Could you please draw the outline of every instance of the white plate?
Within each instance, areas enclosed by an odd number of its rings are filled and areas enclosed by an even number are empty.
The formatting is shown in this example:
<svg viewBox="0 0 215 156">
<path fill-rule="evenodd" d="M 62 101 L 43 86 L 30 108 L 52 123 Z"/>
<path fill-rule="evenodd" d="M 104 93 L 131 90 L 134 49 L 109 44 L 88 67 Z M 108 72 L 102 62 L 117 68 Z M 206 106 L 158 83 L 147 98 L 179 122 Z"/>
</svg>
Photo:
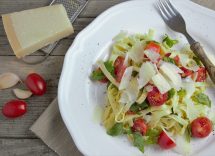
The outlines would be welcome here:
<svg viewBox="0 0 215 156">
<path fill-rule="evenodd" d="M 146 33 L 151 27 L 157 31 L 157 39 L 159 39 L 165 32 L 175 38 L 179 38 L 181 45 L 183 45 L 187 42 L 183 36 L 170 30 L 161 19 L 154 6 L 156 0 L 141 0 L 139 1 L 131 1 L 122 3 L 109 9 L 103 13 L 97 18 L 85 29 L 77 36 L 74 42 L 67 52 L 64 63 L 62 74 L 60 80 L 58 94 L 60 111 L 63 119 L 68 129 L 78 148 L 84 155 L 97 156 L 134 156 L 143 155 L 138 149 L 130 144 L 125 137 L 112 137 L 107 135 L 105 130 L 101 125 L 99 119 L 99 110 L 103 108 L 104 104 L 104 95 L 105 87 L 97 84 L 90 81 L 89 76 L 92 70 L 92 66 L 99 58 L 103 58 L 108 55 L 109 49 L 111 45 L 112 38 L 122 30 L 126 30 L 133 32 Z M 214 52 L 215 34 L 215 13 L 212 11 L 186 0 L 174 0 L 173 3 L 186 20 L 188 30 L 195 39 L 200 41 L 204 47 L 209 52 Z M 212 136 L 192 143 L 194 147 L 193 153 L 197 154 L 210 156 L 214 152 L 215 144 L 211 141 L 215 138 Z M 157 147 L 150 148 L 146 147 L 145 155 L 155 155 L 163 156 L 170 155 L 172 156 L 179 155 L 173 152 L 161 150 Z M 214 95 L 214 90 L 209 93 Z M 214 96 L 210 96 L 214 102 Z"/>
</svg>

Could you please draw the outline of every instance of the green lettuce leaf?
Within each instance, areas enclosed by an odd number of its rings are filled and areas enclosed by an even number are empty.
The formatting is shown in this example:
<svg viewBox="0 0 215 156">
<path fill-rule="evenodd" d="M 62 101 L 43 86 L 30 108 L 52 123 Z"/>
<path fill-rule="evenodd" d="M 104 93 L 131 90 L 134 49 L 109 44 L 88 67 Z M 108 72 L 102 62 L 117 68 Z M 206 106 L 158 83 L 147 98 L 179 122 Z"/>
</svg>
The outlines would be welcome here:
<svg viewBox="0 0 215 156">
<path fill-rule="evenodd" d="M 178 40 L 171 39 L 168 35 L 165 35 L 165 36 L 163 40 L 163 44 L 168 47 L 171 48 L 176 44 L 178 43 Z"/>
<path fill-rule="evenodd" d="M 174 64 L 176 64 L 173 58 L 167 57 L 163 57 L 163 61 L 168 62 Z"/>
<path fill-rule="evenodd" d="M 115 136 L 122 135 L 124 131 L 123 128 L 123 124 L 121 123 L 116 123 L 112 128 L 107 131 L 107 135 L 108 134 L 112 136 Z"/>
<path fill-rule="evenodd" d="M 103 80 L 105 77 L 105 76 L 101 70 L 96 70 L 94 71 L 93 71 L 90 77 L 92 80 L 97 81 Z"/>
<path fill-rule="evenodd" d="M 175 89 L 173 87 L 172 89 L 168 91 L 168 99 L 171 99 L 175 94 Z"/>
<path fill-rule="evenodd" d="M 108 71 L 109 72 L 110 72 L 112 76 L 115 76 L 114 72 L 114 68 L 113 63 L 112 61 L 107 61 L 105 62 L 104 63 L 104 64 L 106 68 Z"/>
<path fill-rule="evenodd" d="M 132 104 L 131 108 L 130 106 L 130 111 L 135 112 L 133 113 L 138 113 L 140 111 L 149 107 L 149 105 L 145 100 L 143 103 L 139 104 L 136 103 Z"/>
<path fill-rule="evenodd" d="M 133 135 L 133 145 L 138 148 L 141 152 L 144 152 L 144 148 L 145 144 L 143 136 L 138 132 L 135 132 Z"/>
<path fill-rule="evenodd" d="M 160 134 L 160 131 L 156 129 L 148 129 L 145 136 L 145 144 L 147 145 L 156 144 L 157 142 L 157 140 Z"/>
<path fill-rule="evenodd" d="M 192 99 L 195 103 L 205 105 L 209 107 L 211 107 L 211 101 L 207 95 L 203 93 L 197 93 L 199 94 L 194 94 L 192 97 Z"/>
</svg>

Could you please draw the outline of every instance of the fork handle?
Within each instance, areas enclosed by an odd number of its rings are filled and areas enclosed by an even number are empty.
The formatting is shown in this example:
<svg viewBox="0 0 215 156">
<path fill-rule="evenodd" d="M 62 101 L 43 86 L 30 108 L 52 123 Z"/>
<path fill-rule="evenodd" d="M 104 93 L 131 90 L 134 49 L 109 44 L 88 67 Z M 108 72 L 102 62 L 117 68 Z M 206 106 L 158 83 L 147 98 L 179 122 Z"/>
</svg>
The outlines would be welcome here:
<svg viewBox="0 0 215 156">
<path fill-rule="evenodd" d="M 200 44 L 199 42 L 196 42 L 191 45 L 191 49 L 194 53 L 201 61 L 205 67 L 210 77 L 214 84 L 215 84 L 215 67 L 214 65 L 210 60 L 206 54 L 203 48 Z"/>
</svg>

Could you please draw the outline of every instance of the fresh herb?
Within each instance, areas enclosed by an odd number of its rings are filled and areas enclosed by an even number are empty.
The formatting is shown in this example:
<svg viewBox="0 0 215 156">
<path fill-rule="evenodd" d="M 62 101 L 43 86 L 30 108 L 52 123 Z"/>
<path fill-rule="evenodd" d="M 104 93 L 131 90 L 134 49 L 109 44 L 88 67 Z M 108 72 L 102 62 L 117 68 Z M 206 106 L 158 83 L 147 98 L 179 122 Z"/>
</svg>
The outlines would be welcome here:
<svg viewBox="0 0 215 156">
<path fill-rule="evenodd" d="M 105 77 L 105 76 L 101 70 L 100 69 L 96 69 L 98 70 L 93 71 L 90 77 L 92 80 L 97 81 L 103 80 Z"/>
<path fill-rule="evenodd" d="M 163 61 L 168 62 L 174 64 L 176 64 L 173 58 L 168 57 L 164 56 L 166 57 L 163 57 Z"/>
<path fill-rule="evenodd" d="M 112 76 L 115 76 L 114 72 L 114 68 L 113 63 L 112 61 L 107 61 L 105 62 L 104 63 L 104 64 L 109 73 L 111 73 Z"/>
<path fill-rule="evenodd" d="M 90 77 L 92 80 L 96 81 L 100 81 L 106 78 L 104 74 L 103 73 L 99 67 L 98 69 L 97 69 L 94 71 L 92 73 Z M 114 67 L 112 61 L 108 61 L 104 62 L 104 64 L 106 68 L 108 71 L 109 73 L 110 71 L 111 75 L 115 77 L 114 71 Z"/>
<path fill-rule="evenodd" d="M 107 135 L 108 134 L 112 136 L 116 136 L 124 134 L 123 133 L 123 124 L 121 123 L 116 123 L 112 128 L 107 131 Z"/>
<path fill-rule="evenodd" d="M 123 133 L 126 134 L 132 134 L 132 130 L 131 127 L 127 127 L 129 128 L 124 128 Z"/>
<path fill-rule="evenodd" d="M 211 101 L 207 95 L 203 93 L 199 93 L 197 94 L 192 96 L 192 100 L 197 103 L 200 104 L 205 105 L 209 107 L 211 107 Z"/>
<path fill-rule="evenodd" d="M 178 91 L 177 93 L 181 99 L 182 98 L 186 95 L 186 90 L 182 89 Z"/>
<path fill-rule="evenodd" d="M 156 129 L 148 129 L 145 136 L 145 144 L 147 145 L 156 144 L 157 142 L 157 140 L 160 134 L 160 131 Z"/>
<path fill-rule="evenodd" d="M 193 59 L 197 64 L 199 66 L 201 66 L 202 65 L 200 59 L 198 57 L 194 56 Z"/>
<path fill-rule="evenodd" d="M 144 152 L 144 146 L 145 144 L 143 136 L 138 132 L 135 132 L 133 135 L 133 142 L 134 146 L 138 148 L 141 152 Z"/>
<path fill-rule="evenodd" d="M 167 46 L 168 48 L 172 48 L 174 45 L 178 43 L 178 40 L 171 39 L 168 35 L 165 35 L 164 39 L 163 40 L 163 44 Z"/>
<path fill-rule="evenodd" d="M 130 108 L 130 112 L 131 111 L 135 113 L 139 113 L 138 112 L 149 107 L 149 105 L 145 100 L 144 102 L 140 104 L 136 103 L 132 104 Z"/>
<path fill-rule="evenodd" d="M 168 91 L 168 99 L 171 99 L 175 94 L 175 89 L 173 87 L 172 89 Z"/>
</svg>

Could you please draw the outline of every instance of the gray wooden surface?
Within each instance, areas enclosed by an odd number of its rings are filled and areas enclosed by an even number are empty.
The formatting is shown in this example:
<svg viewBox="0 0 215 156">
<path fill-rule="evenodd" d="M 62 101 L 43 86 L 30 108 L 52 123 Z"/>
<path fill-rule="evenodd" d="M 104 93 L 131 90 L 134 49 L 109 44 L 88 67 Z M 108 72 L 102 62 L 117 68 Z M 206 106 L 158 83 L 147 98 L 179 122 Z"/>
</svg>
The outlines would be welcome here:
<svg viewBox="0 0 215 156">
<path fill-rule="evenodd" d="M 85 10 L 81 14 L 74 24 L 75 34 L 68 38 L 62 40 L 58 46 L 47 60 L 47 61 L 41 64 L 32 66 L 24 64 L 16 59 L 10 47 L 2 26 L 2 20 L 0 16 L 0 73 L 8 72 L 12 72 L 17 73 L 20 77 L 24 78 L 30 72 L 34 71 L 42 74 L 48 83 L 48 89 L 46 95 L 39 97 L 34 96 L 28 100 L 26 100 L 28 104 L 28 113 L 21 118 L 15 120 L 11 120 L 7 119 L 0 113 L 0 156 L 56 156 L 56 154 L 51 150 L 40 140 L 32 133 L 29 130 L 29 128 L 45 109 L 49 104 L 57 95 L 57 88 L 58 82 L 60 75 L 63 62 L 64 56 L 68 48 L 71 44 L 76 34 L 89 24 L 95 17 L 108 8 L 116 4 L 125 1 L 123 0 L 91 0 Z M 50 0 L 0 0 L 0 14 L 8 13 L 16 11 L 48 5 L 50 2 Z M 8 90 L 0 91 L 0 110 L 5 102 L 11 99 L 15 98 L 10 89 Z M 210 8 L 215 9 L 215 0 L 192 0 Z M 41 57 L 37 53 L 31 58 L 34 59 Z"/>
</svg>

